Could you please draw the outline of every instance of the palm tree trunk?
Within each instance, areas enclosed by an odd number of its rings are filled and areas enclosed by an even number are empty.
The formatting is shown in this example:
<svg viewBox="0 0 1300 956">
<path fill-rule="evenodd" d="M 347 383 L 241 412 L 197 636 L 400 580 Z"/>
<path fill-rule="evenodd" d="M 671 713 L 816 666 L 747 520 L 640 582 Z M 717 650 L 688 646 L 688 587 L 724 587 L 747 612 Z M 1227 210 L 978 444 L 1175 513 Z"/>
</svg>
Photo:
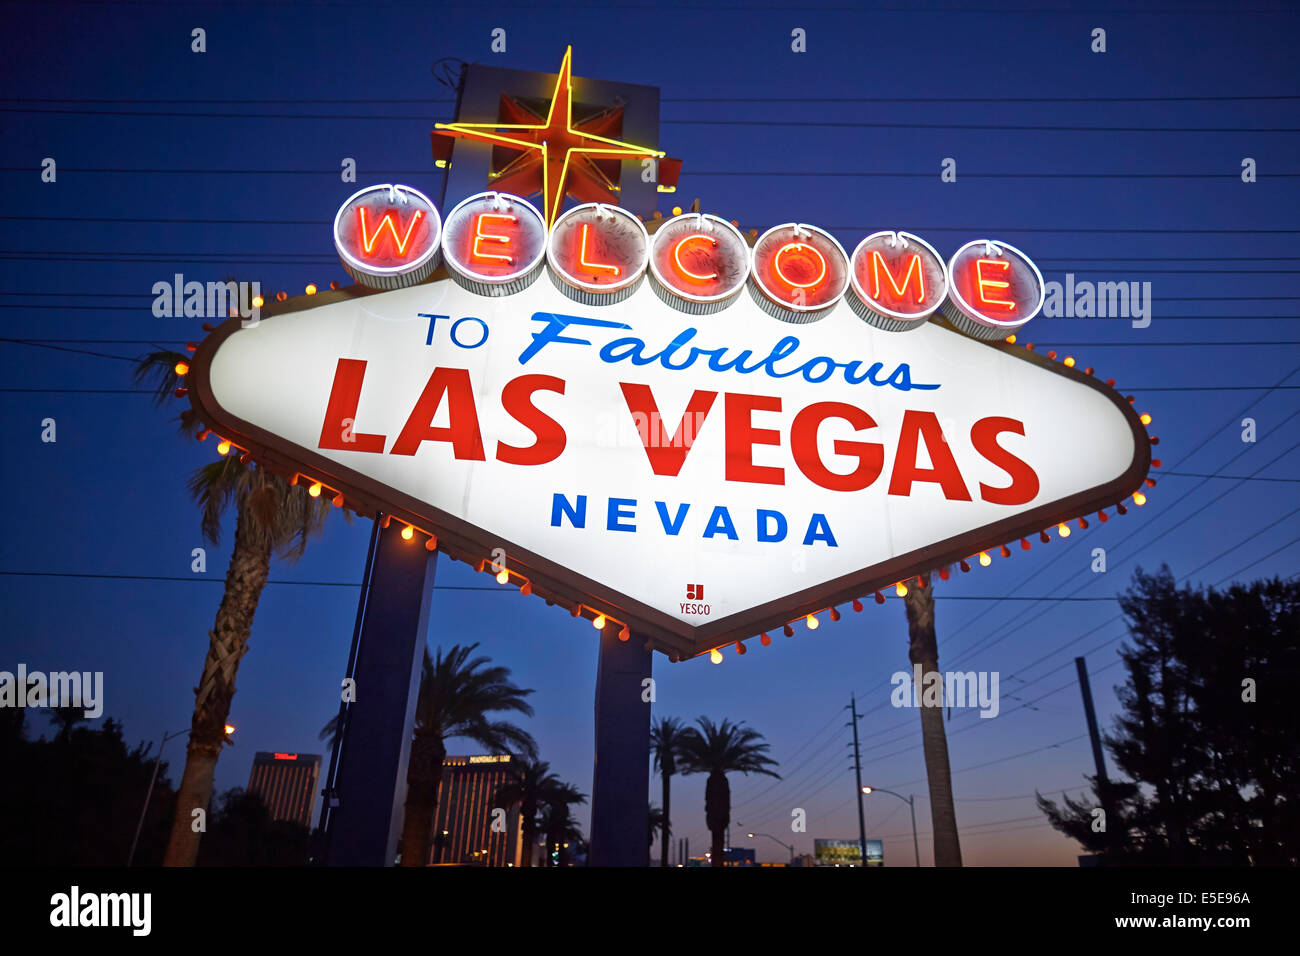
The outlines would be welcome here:
<svg viewBox="0 0 1300 956">
<path fill-rule="evenodd" d="M 521 832 L 523 843 L 521 861 L 521 867 L 528 868 L 532 867 L 533 847 L 536 835 L 535 829 L 528 827 L 524 827 Z"/>
<path fill-rule="evenodd" d="M 521 862 L 521 866 L 525 868 L 531 868 L 537 832 L 536 823 L 538 808 L 536 798 L 525 795 L 521 802 L 520 808 L 521 816 L 521 836 L 523 843 Z"/>
<path fill-rule="evenodd" d="M 711 857 L 711 867 L 722 867 L 725 863 L 725 833 L 730 821 L 729 786 L 725 774 L 715 770 L 709 773 L 706 783 L 706 823 L 712 836 Z"/>
<path fill-rule="evenodd" d="M 254 520 L 241 504 L 237 516 L 235 537 L 222 600 L 209 636 L 209 645 L 199 685 L 195 690 L 196 703 L 172 829 L 163 866 L 189 867 L 195 865 L 202 833 L 195 830 L 195 810 L 208 811 L 213 791 L 216 765 L 226 737 L 226 730 L 239 662 L 248 649 L 248 642 L 260 595 L 269 576 L 271 544 L 253 532 Z"/>
<path fill-rule="evenodd" d="M 670 829 L 670 773 L 664 772 L 662 776 L 663 823 L 661 827 L 661 868 L 668 868 Z"/>
<path fill-rule="evenodd" d="M 428 863 L 433 822 L 446 748 L 440 736 L 421 735 L 418 731 L 412 742 L 408 766 L 407 782 L 408 786 L 404 809 L 403 829 L 401 839 L 401 867 L 422 867 Z"/>
<path fill-rule="evenodd" d="M 935 866 L 962 866 L 962 861 L 952 793 L 950 765 L 944 725 L 942 700 L 935 706 L 925 706 L 921 686 L 916 691 L 921 703 L 920 711 L 923 749 L 927 772 L 932 821 Z M 914 666 L 920 664 L 922 676 L 939 671 L 932 582 L 927 576 L 924 587 L 910 587 L 904 599 L 909 631 L 909 660 Z"/>
</svg>

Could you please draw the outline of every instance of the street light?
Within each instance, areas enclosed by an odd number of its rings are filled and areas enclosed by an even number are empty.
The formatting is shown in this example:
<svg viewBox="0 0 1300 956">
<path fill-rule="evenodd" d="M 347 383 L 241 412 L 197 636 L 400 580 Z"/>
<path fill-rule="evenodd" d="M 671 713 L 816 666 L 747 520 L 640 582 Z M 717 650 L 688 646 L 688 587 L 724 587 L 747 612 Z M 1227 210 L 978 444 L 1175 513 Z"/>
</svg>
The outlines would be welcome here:
<svg viewBox="0 0 1300 956">
<path fill-rule="evenodd" d="M 795 856 L 795 849 L 792 844 L 787 844 L 772 835 L 764 833 L 755 833 L 751 832 L 746 835 L 751 839 L 757 836 L 763 836 L 773 840 L 789 850 L 790 854 L 790 861 L 793 865 Z"/>
<path fill-rule="evenodd" d="M 160 743 L 149 785 L 128 856 L 127 867 L 132 866 L 138 842 L 158 773 L 163 748 L 168 740 L 187 732 L 189 727 L 181 731 L 164 734 Z M 233 731 L 233 727 L 228 727 L 228 732 Z"/>
<path fill-rule="evenodd" d="M 188 732 L 191 728 L 186 728 L 181 731 L 165 733 L 161 739 L 150 782 L 127 860 L 127 867 L 132 866 L 140 835 L 156 781 L 159 769 L 163 747 L 167 741 Z M 235 726 L 228 724 L 224 724 L 225 742 L 234 745 L 231 736 L 236 730 Z"/>
<path fill-rule="evenodd" d="M 906 797 L 892 791 L 880 788 L 874 788 L 870 786 L 863 786 L 861 789 L 863 794 L 870 794 L 874 792 L 886 793 L 896 797 L 908 804 L 910 809 L 914 842 L 914 849 L 916 865 L 919 869 L 920 866 L 919 855 L 919 844 L 917 838 L 914 803 L 914 795 L 910 795 Z"/>
</svg>

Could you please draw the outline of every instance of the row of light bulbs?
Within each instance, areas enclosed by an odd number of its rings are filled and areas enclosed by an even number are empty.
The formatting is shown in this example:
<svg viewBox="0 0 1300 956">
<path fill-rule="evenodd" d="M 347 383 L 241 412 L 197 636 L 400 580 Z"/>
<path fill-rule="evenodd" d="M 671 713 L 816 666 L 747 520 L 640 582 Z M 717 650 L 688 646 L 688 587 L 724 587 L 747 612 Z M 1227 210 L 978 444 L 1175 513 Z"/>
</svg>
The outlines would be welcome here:
<svg viewBox="0 0 1300 956">
<path fill-rule="evenodd" d="M 628 624 L 588 605 L 577 603 L 570 609 L 573 617 L 582 616 L 584 609 L 592 612 L 591 626 L 602 631 L 611 621 L 620 626 L 619 639 L 625 642 L 631 638 Z M 533 592 L 531 582 L 527 577 L 502 566 L 492 571 L 498 584 L 507 585 L 516 577 L 521 578 L 520 595 L 527 596 Z M 426 536 L 425 547 L 429 552 L 437 551 L 438 541 L 435 534 L 407 523 L 400 533 L 403 540 L 412 541 L 417 531 Z M 319 498 L 326 489 L 335 493 L 329 500 L 336 506 L 344 506 L 345 498 L 341 491 L 327 487 L 318 479 L 308 485 L 308 495 Z M 959 561 L 961 572 L 970 572 L 972 559 L 985 568 L 992 564 L 992 558 L 987 550 Z M 218 435 L 217 453 L 225 457 L 234 447 L 242 451 L 241 460 L 248 461 L 249 451 Z M 809 631 L 821 626 L 817 611 L 801 617 Z M 895 583 L 894 590 L 898 597 L 905 597 L 909 590 L 908 579 Z M 1067 538 L 1073 533 L 1068 523 L 1060 522 L 1055 529 L 1060 538 Z M 712 663 L 719 664 L 724 660 L 720 646 L 707 651 Z M 181 379 L 189 373 L 190 365 L 182 360 L 173 369 Z M 1144 506 L 1148 498 L 1141 490 L 1131 496 L 1134 506 Z M 796 618 L 782 625 L 785 637 L 793 637 Z M 831 622 L 839 621 L 842 615 L 836 606 L 827 608 Z M 748 652 L 742 639 L 733 642 L 738 655 Z M 477 565 L 480 573 L 496 566 L 484 559 Z M 765 631 L 759 635 L 761 646 L 770 646 L 771 638 Z M 1138 418 L 1145 427 L 1151 424 L 1152 416 L 1144 412 Z M 1080 530 L 1089 528 L 1088 520 L 1081 515 L 1076 519 Z M 855 612 L 861 612 L 864 606 L 856 597 L 850 604 Z M 1011 556 L 1010 548 L 1004 543 L 999 550 L 1003 559 Z M 1110 518 L 1102 508 L 1095 517 L 1104 524 Z M 877 604 L 885 604 L 885 596 L 878 590 L 873 594 Z M 198 432 L 198 440 L 203 441 L 212 433 L 208 428 Z M 1062 362 L 1068 367 L 1075 367 L 1074 356 L 1066 356 Z M 1119 515 L 1127 514 L 1127 509 L 1122 501 L 1115 505 Z M 381 520 L 381 527 L 388 528 L 392 517 L 386 513 Z M 1041 543 L 1051 542 L 1048 530 L 1040 531 Z M 947 580 L 950 574 L 946 566 L 938 571 L 941 580 Z M 295 472 L 289 483 L 296 487 L 303 475 Z M 925 588 L 924 575 L 916 575 L 915 586 Z M 1031 544 L 1027 537 L 1020 540 L 1022 550 L 1030 550 Z M 1148 476 L 1144 484 L 1149 488 L 1155 488 L 1156 481 Z M 1006 336 L 1006 343 L 1015 344 L 1016 335 Z M 1047 357 L 1054 361 L 1059 353 L 1049 350 Z M 1159 459 L 1152 459 L 1152 466 L 1158 468 L 1163 464 Z M 187 390 L 183 387 L 176 390 L 177 397 L 183 396 Z M 307 294 L 315 294 L 315 285 L 308 285 Z M 1034 351 L 1034 343 L 1025 343 L 1024 349 Z M 187 349 L 194 352 L 196 343 L 187 343 Z M 1159 438 L 1150 436 L 1151 443 L 1158 446 Z M 1113 389 L 1114 379 L 1107 379 L 1106 384 Z M 1093 375 L 1093 368 L 1085 368 L 1085 374 Z M 688 659 L 675 655 L 671 659 L 676 661 Z M 1135 396 L 1125 396 L 1131 405 Z M 282 291 L 277 297 L 283 300 L 285 295 Z"/>
</svg>

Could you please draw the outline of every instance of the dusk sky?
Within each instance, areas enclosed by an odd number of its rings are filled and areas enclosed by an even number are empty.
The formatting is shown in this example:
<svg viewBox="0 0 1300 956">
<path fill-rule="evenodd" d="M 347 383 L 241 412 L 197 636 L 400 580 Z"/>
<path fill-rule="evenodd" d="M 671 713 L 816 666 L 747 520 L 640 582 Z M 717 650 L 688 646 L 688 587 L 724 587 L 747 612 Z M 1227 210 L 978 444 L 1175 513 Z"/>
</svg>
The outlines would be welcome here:
<svg viewBox="0 0 1300 956">
<path fill-rule="evenodd" d="M 661 88 L 661 148 L 684 161 L 679 188 L 659 209 L 693 201 L 748 230 L 796 220 L 826 227 L 849 249 L 880 228 L 915 231 L 946 256 L 974 237 L 1002 238 L 1035 259 L 1047 280 L 1150 282 L 1150 326 L 1119 318 L 1036 318 L 1021 337 L 1092 366 L 1152 417 L 1162 466 L 1146 507 L 936 585 L 939 668 L 999 672 L 1002 712 L 993 720 L 954 708 L 947 726 L 963 858 L 967 865 L 1075 865 L 1079 847 L 1047 826 L 1032 794 L 1080 793 L 1093 766 L 1072 657 L 1086 654 L 1101 724 L 1111 726 L 1124 628 L 1115 599 L 1136 569 L 1168 565 L 1179 581 L 1215 585 L 1299 571 L 1300 321 L 1295 6 L 1124 3 L 1125 12 L 1079 13 L 1069 4 L 1011 2 L 970 5 L 795 5 L 746 9 L 714 3 L 448 4 L 31 4 L 6 7 L 26 41 L 10 45 L 4 68 L 0 406 L 5 440 L 0 484 L 9 508 L 0 542 L 0 669 L 104 671 L 106 715 L 121 720 L 132 744 L 187 727 L 229 554 L 233 513 L 203 575 L 191 573 L 191 549 L 205 545 L 185 481 L 216 449 L 178 436 L 173 419 L 186 403 L 155 407 L 130 379 L 133 356 L 203 338 L 199 320 L 151 315 L 154 282 L 239 276 L 298 295 L 306 284 L 350 283 L 334 252 L 329 225 L 341 202 L 362 186 L 398 180 L 438 197 L 428 130 L 453 116 L 452 94 L 429 70 L 440 57 L 553 73 L 572 44 L 574 75 Z M 812 853 L 812 839 L 858 837 L 846 705 L 857 694 L 866 783 L 916 796 L 922 863 L 930 865 L 930 818 L 917 712 L 890 707 L 890 674 L 909 668 L 903 601 L 889 599 L 744 655 L 674 664 L 657 654 L 655 715 L 741 719 L 766 736 L 783 779 L 732 777 L 732 845 L 757 847 L 760 861 L 789 856 L 762 831 Z M 217 791 L 246 784 L 256 750 L 329 753 L 316 734 L 338 708 L 371 521 L 335 514 L 299 564 L 274 563 L 239 674 L 230 721 L 239 729 L 217 768 Z M 596 635 L 589 623 L 440 557 L 428 646 L 473 642 L 529 689 L 536 716 L 522 721 L 557 774 L 591 794 Z M 884 840 L 887 864 L 913 865 L 907 806 L 879 794 L 866 799 L 867 838 Z M 702 777 L 674 778 L 673 826 L 698 856 L 708 848 Z M 183 735 L 166 749 L 174 786 L 185 756 Z M 28 714 L 28 732 L 51 734 L 46 714 Z M 357 159 L 357 183 L 340 181 L 342 158 Z M 807 833 L 790 833 L 792 809 L 807 810 Z M 191 53 L 192 28 L 206 29 L 207 53 Z M 1107 573 L 1091 572 L 1093 548 L 1107 549 Z M 956 158 L 957 182 L 940 182 L 944 158 Z M 491 31 L 506 30 L 506 53 L 490 52 Z M 806 30 L 807 53 L 791 52 L 793 29 Z M 1091 52 L 1093 28 L 1106 30 L 1106 53 Z M 44 158 L 57 161 L 57 182 L 41 182 Z M 45 418 L 57 421 L 57 443 L 40 440 Z M 476 744 L 451 740 L 449 753 L 478 753 Z M 1258 181 L 1242 182 L 1244 159 L 1254 159 Z M 1254 419 L 1256 441 L 1243 441 L 1243 419 Z"/>
</svg>

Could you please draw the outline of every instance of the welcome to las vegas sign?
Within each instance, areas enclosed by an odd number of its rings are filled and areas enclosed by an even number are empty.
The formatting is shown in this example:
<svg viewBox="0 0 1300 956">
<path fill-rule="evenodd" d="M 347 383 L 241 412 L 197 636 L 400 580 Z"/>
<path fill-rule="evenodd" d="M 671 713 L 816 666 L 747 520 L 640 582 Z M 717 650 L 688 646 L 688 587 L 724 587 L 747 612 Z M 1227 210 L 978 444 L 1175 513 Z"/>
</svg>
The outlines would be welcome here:
<svg viewBox="0 0 1300 956">
<path fill-rule="evenodd" d="M 347 270 L 363 284 L 266 305 L 259 322 L 230 319 L 198 346 L 188 393 L 201 420 L 229 445 L 358 511 L 400 523 L 413 546 L 435 548 L 681 659 L 805 619 L 840 615 L 837 607 L 945 564 L 997 560 L 1045 531 L 1140 495 L 1151 461 L 1150 439 L 1130 402 L 1090 374 L 1007 342 L 1042 307 L 1042 277 L 1027 257 L 1006 243 L 976 238 L 945 259 L 919 236 L 885 230 L 863 238 L 851 253 L 815 225 L 789 223 L 746 238 L 725 219 L 692 213 L 646 224 L 618 207 L 587 203 L 550 222 L 523 198 L 492 192 L 466 198 L 445 216 L 415 188 L 386 184 L 359 191 L 339 210 L 334 241 Z"/>
</svg>

